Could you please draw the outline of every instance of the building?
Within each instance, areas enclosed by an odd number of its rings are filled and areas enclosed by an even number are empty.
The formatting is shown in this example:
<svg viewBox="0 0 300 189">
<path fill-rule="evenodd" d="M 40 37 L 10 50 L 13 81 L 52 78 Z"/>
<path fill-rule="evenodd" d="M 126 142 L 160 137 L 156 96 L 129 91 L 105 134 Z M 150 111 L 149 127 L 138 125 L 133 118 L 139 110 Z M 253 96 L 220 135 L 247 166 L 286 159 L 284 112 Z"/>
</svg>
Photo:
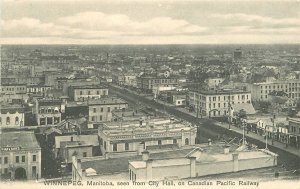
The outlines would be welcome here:
<svg viewBox="0 0 300 189">
<path fill-rule="evenodd" d="M 156 180 L 177 179 L 194 178 L 202 176 L 213 175 L 236 172 L 246 170 L 268 167 L 272 167 L 277 165 L 277 155 L 267 150 L 233 151 L 230 152 L 229 147 L 224 146 L 224 152 L 219 152 L 218 149 L 204 147 L 195 148 L 193 149 L 183 157 L 175 154 L 172 158 L 164 155 L 158 158 L 151 158 L 151 153 L 149 156 L 149 152 L 143 152 L 142 160 L 129 161 L 129 179 L 135 181 Z"/>
<path fill-rule="evenodd" d="M 66 112 L 65 111 L 65 105 L 62 100 L 58 99 L 37 99 L 36 102 L 34 112 L 36 119 L 37 122 L 39 126 L 54 125 L 56 125 L 62 121 L 62 113 Z"/>
<path fill-rule="evenodd" d="M 214 88 L 220 85 L 225 79 L 226 78 L 209 78 L 205 80 L 205 84 L 206 82 L 207 84 L 210 88 Z"/>
<path fill-rule="evenodd" d="M 224 144 L 198 144 L 193 146 L 171 147 L 162 147 L 149 149 L 142 151 L 139 155 L 131 156 L 123 156 L 106 159 L 105 157 L 89 160 L 73 156 L 72 169 L 72 176 L 73 180 L 107 180 L 109 181 L 113 179 L 120 180 L 143 181 L 147 180 L 156 181 L 192 178 L 210 175 L 216 175 L 224 173 L 230 173 L 247 170 L 272 167 L 277 165 L 277 155 L 267 150 L 254 149 L 250 150 L 246 148 L 243 150 L 244 146 L 239 147 L 234 145 L 230 146 L 224 146 Z"/>
<path fill-rule="evenodd" d="M 289 144 L 298 148 L 300 148 L 300 119 L 298 118 L 289 118 L 289 126 L 288 130 L 289 134 Z"/>
<path fill-rule="evenodd" d="M 55 136 L 55 157 L 60 159 L 64 162 L 68 164 L 72 162 L 72 156 L 76 153 L 77 158 L 90 157 L 100 155 L 100 148 L 98 139 L 98 135 L 67 135 L 65 136 Z"/>
<path fill-rule="evenodd" d="M 27 94 L 43 94 L 43 95 L 47 94 L 47 91 L 52 89 L 52 87 L 51 86 L 41 85 L 27 85 Z"/>
<path fill-rule="evenodd" d="M 152 92 L 156 90 L 162 91 L 163 90 L 171 90 L 176 88 L 178 84 L 178 79 L 174 77 L 153 76 L 147 76 L 143 75 L 137 78 L 137 87 L 142 90 Z"/>
<path fill-rule="evenodd" d="M 13 179 L 17 180 L 26 179 L 36 179 L 41 178 L 41 149 L 33 132 L 21 131 L 23 132 L 8 132 L 0 134 L 1 146 L 1 152 L 0 156 L 1 164 L 1 178 Z"/>
<path fill-rule="evenodd" d="M 235 50 L 233 54 L 233 58 L 236 62 L 237 61 L 242 59 L 242 52 L 241 48 L 239 48 Z"/>
<path fill-rule="evenodd" d="M 269 94 L 274 91 L 282 91 L 287 94 L 289 99 L 287 100 L 287 104 L 290 105 L 295 106 L 296 104 L 296 99 L 297 101 L 300 97 L 300 79 L 295 79 L 293 80 L 277 80 L 270 82 L 255 83 L 251 85 L 251 90 L 252 100 L 255 101 L 261 101 L 268 102 L 272 101 L 272 97 Z"/>
<path fill-rule="evenodd" d="M 11 106 L 7 106 L 1 105 L 0 120 L 0 127 L 3 128 L 7 127 L 8 128 L 19 128 L 23 126 L 24 126 L 25 120 L 25 116 L 24 114 L 25 108 L 21 106 L 15 105 Z"/>
<path fill-rule="evenodd" d="M 108 95 L 108 89 L 106 86 L 98 85 L 86 85 L 84 86 L 70 86 L 68 90 L 69 97 L 73 100 L 76 101 L 85 101 L 91 99 L 97 99 L 105 97 L 109 96 Z"/>
<path fill-rule="evenodd" d="M 199 90 L 192 90 L 188 92 L 189 105 L 197 112 L 199 112 L 199 115 L 213 117 L 217 117 L 224 116 L 228 115 L 229 111 L 229 107 L 234 104 L 241 103 L 247 103 L 251 104 L 251 93 L 248 91 L 233 89 L 224 89 L 220 90 L 211 91 Z"/>
<path fill-rule="evenodd" d="M 130 152 L 139 153 L 145 149 L 150 148 L 153 146 L 160 145 L 158 146 L 167 145 L 182 146 L 191 145 L 195 145 L 196 135 L 197 129 L 185 123 L 177 121 L 174 122 L 169 119 L 154 119 L 148 120 L 143 121 L 119 122 L 106 123 L 103 127 L 99 127 L 99 131 L 98 133 L 100 140 L 100 144 L 101 150 L 103 154 L 108 153 Z"/>
<path fill-rule="evenodd" d="M 0 98 L 0 102 L 20 104 L 24 102 L 27 102 L 28 98 L 26 86 L 25 84 L 1 84 Z"/>
<path fill-rule="evenodd" d="M 127 109 L 128 107 L 128 103 L 122 99 L 114 97 L 110 97 L 108 98 L 104 98 L 93 100 L 91 100 L 87 102 L 89 115 L 89 123 L 95 123 L 99 122 L 112 121 L 112 111 L 114 110 L 123 109 Z"/>
</svg>

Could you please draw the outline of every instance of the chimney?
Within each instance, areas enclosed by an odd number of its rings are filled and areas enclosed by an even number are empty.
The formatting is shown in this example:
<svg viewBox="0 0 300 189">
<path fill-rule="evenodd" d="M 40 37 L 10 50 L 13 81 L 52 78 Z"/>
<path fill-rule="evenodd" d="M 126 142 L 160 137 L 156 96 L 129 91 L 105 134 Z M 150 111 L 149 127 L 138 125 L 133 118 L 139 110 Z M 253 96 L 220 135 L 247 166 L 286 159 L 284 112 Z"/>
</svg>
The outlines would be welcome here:
<svg viewBox="0 0 300 189">
<path fill-rule="evenodd" d="M 225 145 L 224 148 L 224 154 L 229 154 L 229 148 L 230 146 L 229 145 Z"/>
<path fill-rule="evenodd" d="M 212 141 L 209 137 L 208 141 L 208 145 L 211 146 L 212 145 Z"/>
<path fill-rule="evenodd" d="M 149 152 L 147 151 L 143 151 L 142 154 L 142 160 L 144 161 L 148 161 L 149 159 Z"/>
</svg>

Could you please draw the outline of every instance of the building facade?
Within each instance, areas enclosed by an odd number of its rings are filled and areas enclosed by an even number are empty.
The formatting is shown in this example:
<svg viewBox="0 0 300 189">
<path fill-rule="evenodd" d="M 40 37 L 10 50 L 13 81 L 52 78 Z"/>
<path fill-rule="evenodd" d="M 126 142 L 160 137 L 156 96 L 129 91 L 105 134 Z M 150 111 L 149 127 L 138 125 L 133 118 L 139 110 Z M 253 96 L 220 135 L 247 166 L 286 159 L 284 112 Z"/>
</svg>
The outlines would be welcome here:
<svg viewBox="0 0 300 189">
<path fill-rule="evenodd" d="M 24 108 L 20 106 L 15 106 L 7 107 L 1 106 L 0 119 L 0 127 L 3 128 L 5 127 L 12 128 L 12 127 L 17 128 L 24 126 L 25 121 Z"/>
<path fill-rule="evenodd" d="M 173 77 L 167 77 L 149 76 L 142 76 L 137 78 L 137 87 L 143 90 L 147 91 L 151 91 L 151 92 L 157 88 L 158 87 L 168 87 L 173 88 L 177 86 L 178 84 L 178 79 Z"/>
<path fill-rule="evenodd" d="M 85 101 L 91 99 L 98 99 L 102 97 L 107 97 L 108 95 L 108 88 L 104 86 L 96 85 L 92 85 L 90 86 L 73 86 L 69 87 L 69 95 L 72 100 L 77 101 Z"/>
<path fill-rule="evenodd" d="M 298 79 L 294 79 L 292 80 L 276 80 L 272 82 L 270 82 L 256 83 L 252 84 L 251 89 L 252 100 L 255 101 L 261 101 L 270 102 L 272 99 L 270 95 L 269 94 L 273 91 L 281 91 L 285 92 L 288 96 L 289 99 L 287 101 L 288 104 L 294 106 L 296 105 L 296 99 L 297 101 L 300 97 L 300 80 Z"/>
<path fill-rule="evenodd" d="M 0 134 L 1 146 L 1 152 L 0 156 L 1 164 L 1 177 L 14 180 L 32 179 L 36 179 L 41 178 L 41 149 L 39 145 L 33 132 L 27 132 L 21 131 L 23 132 L 9 132 Z"/>
<path fill-rule="evenodd" d="M 197 129 L 181 123 L 173 123 L 169 122 L 169 123 L 156 124 L 152 123 L 146 124 L 145 126 L 141 126 L 129 125 L 125 127 L 119 127 L 121 123 L 117 123 L 118 127 L 114 127 L 106 128 L 100 128 L 98 133 L 100 140 L 100 145 L 102 153 L 125 152 L 141 152 L 145 149 L 150 146 L 165 145 L 172 145 L 181 146 L 194 145 L 195 143 Z"/>
<path fill-rule="evenodd" d="M 65 108 L 64 104 L 63 104 L 62 100 L 58 99 L 38 99 L 37 98 L 34 112 L 36 119 L 36 120 L 39 126 L 51 125 L 55 125 L 61 122 L 62 120 L 62 113 L 64 112 Z"/>
<path fill-rule="evenodd" d="M 119 98 L 102 98 L 100 99 L 88 101 L 88 103 L 89 121 L 90 123 L 103 122 L 108 121 L 112 121 L 112 110 L 125 109 L 129 108 L 128 107 L 128 103 L 125 101 Z"/>
<path fill-rule="evenodd" d="M 229 108 L 232 104 L 243 103 L 247 103 L 251 104 L 251 93 L 248 91 L 237 90 L 227 89 L 229 90 L 222 89 L 224 90 L 208 91 L 199 91 L 195 90 L 188 93 L 189 104 L 195 111 L 199 113 L 199 115 L 212 117 L 216 117 L 225 116 L 229 114 Z"/>
</svg>

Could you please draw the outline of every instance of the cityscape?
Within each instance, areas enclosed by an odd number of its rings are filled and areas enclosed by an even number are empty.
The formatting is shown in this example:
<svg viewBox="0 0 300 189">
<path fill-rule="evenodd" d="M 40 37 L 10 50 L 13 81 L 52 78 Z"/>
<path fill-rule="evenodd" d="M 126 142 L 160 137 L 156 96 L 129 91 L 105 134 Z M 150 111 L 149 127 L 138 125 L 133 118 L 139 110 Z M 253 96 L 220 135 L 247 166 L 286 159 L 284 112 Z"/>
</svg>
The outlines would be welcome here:
<svg viewBox="0 0 300 189">
<path fill-rule="evenodd" d="M 231 1 L 219 0 L 167 1 L 163 0 L 145 1 L 131 0 L 111 2 L 107 0 L 68 1 L 5 0 L 1 3 L 0 34 L 0 63 L 1 67 L 0 82 L 0 187 L 13 186 L 22 187 L 29 184 L 33 187 L 82 186 L 86 187 L 177 188 L 187 187 L 202 188 L 299 188 L 300 174 L 300 46 L 299 1 Z"/>
<path fill-rule="evenodd" d="M 194 45 L 132 46 L 73 46 L 38 45 L 14 46 L 2 45 L 1 54 L 1 181 L 50 179 L 59 180 L 85 180 L 108 177 L 114 180 L 129 180 L 133 181 L 195 178 L 216 175 L 225 177 L 229 174 L 233 177 L 242 175 L 246 178 L 253 177 L 252 169 L 256 171 L 254 177 L 266 179 L 299 179 L 300 153 L 300 77 L 299 45 L 239 45 L 208 46 Z"/>
</svg>

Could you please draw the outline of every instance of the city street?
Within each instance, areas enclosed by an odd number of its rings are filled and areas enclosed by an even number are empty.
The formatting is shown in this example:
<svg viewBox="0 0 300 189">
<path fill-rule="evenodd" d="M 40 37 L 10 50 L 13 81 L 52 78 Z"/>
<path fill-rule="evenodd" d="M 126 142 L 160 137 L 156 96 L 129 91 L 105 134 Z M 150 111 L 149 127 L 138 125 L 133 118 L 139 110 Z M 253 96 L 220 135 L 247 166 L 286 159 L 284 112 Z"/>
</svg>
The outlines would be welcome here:
<svg viewBox="0 0 300 189">
<path fill-rule="evenodd" d="M 196 118 L 194 113 L 191 113 L 186 110 L 181 108 L 179 109 L 166 105 L 162 102 L 157 102 L 152 99 L 152 97 L 146 97 L 138 95 L 138 94 L 128 90 L 126 90 L 117 86 L 111 86 L 110 88 L 111 92 L 123 98 L 129 102 L 136 104 L 138 100 L 138 102 L 157 110 L 162 111 L 166 111 L 166 113 L 173 115 L 177 118 L 185 120 L 199 127 L 199 133 L 198 137 L 200 137 L 200 142 L 207 142 L 208 137 L 214 140 L 222 138 L 226 139 L 237 137 L 241 139 L 243 131 L 239 128 L 234 127 L 232 126 L 230 131 L 228 128 L 228 124 L 221 123 L 211 119 L 203 118 Z M 286 148 L 284 144 L 274 141 L 274 145 L 271 145 L 271 142 L 268 143 L 268 148 L 279 155 L 279 164 L 281 164 L 289 170 L 296 169 L 300 169 L 300 153 L 299 149 L 293 148 Z M 265 148 L 265 140 L 259 136 L 253 133 L 249 132 L 246 136 L 246 141 L 256 145 L 260 148 Z"/>
</svg>

